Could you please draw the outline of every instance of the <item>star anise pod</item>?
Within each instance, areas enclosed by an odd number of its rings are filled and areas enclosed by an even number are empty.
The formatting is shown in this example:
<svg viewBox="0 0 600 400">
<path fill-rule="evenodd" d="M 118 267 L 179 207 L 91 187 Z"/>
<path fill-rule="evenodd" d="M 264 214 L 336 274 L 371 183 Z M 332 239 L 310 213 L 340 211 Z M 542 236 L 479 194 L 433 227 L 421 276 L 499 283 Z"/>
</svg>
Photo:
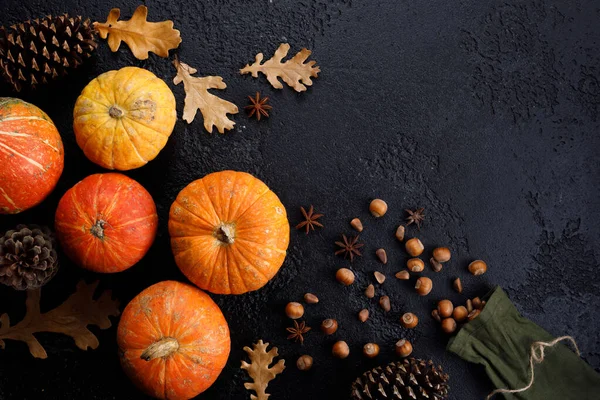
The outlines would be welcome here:
<svg viewBox="0 0 600 400">
<path fill-rule="evenodd" d="M 410 215 L 405 219 L 408 221 L 407 225 L 411 225 L 411 224 L 415 223 L 419 229 L 421 224 L 424 220 L 425 219 L 424 208 L 419 208 L 413 211 L 408 209 L 404 210 Z"/>
<path fill-rule="evenodd" d="M 301 344 L 303 344 L 304 338 L 304 334 L 311 330 L 311 327 L 306 326 L 306 322 L 302 321 L 300 324 L 295 320 L 293 321 L 294 325 L 293 327 L 286 328 L 286 330 L 291 334 L 286 338 L 290 340 L 300 341 Z"/>
<path fill-rule="evenodd" d="M 358 249 L 365 245 L 362 243 L 358 243 L 359 235 L 355 236 L 350 239 L 347 238 L 345 234 L 342 234 L 343 241 L 336 241 L 335 244 L 342 248 L 335 252 L 335 255 L 344 254 L 344 258 L 349 258 L 352 263 L 354 256 L 362 256 Z"/>
<path fill-rule="evenodd" d="M 248 110 L 248 116 L 251 117 L 255 114 L 256 119 L 260 121 L 261 116 L 269 117 L 268 110 L 272 109 L 272 106 L 265 104 L 269 99 L 269 97 L 260 98 L 260 93 L 256 92 L 255 98 L 248 96 L 248 98 L 252 104 L 245 107 L 246 110 Z"/>
<path fill-rule="evenodd" d="M 314 213 L 314 209 L 312 205 L 311 205 L 308 212 L 302 206 L 301 211 L 306 221 L 303 221 L 296 226 L 296 229 L 300 229 L 306 226 L 306 234 L 308 234 L 310 230 L 315 230 L 315 225 L 322 228 L 323 226 L 320 222 L 316 221 L 324 215 L 322 214 Z"/>
</svg>

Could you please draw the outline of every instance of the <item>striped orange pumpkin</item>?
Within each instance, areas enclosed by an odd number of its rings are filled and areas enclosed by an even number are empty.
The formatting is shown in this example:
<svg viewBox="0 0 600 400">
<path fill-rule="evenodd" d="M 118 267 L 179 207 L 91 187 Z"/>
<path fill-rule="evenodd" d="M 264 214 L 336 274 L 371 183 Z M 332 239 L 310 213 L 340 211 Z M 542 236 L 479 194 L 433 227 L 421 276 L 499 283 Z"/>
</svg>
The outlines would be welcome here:
<svg viewBox="0 0 600 400">
<path fill-rule="evenodd" d="M 260 180 L 247 173 L 232 171 L 222 171 L 213 173 L 191 183 L 180 192 L 170 210 L 168 226 L 175 260 L 181 271 L 198 287 L 219 294 L 239 294 L 259 289 L 267 283 L 277 273 L 285 258 L 289 240 L 289 225 L 284 207 L 275 193 Z"/>
<path fill-rule="evenodd" d="M 147 252 L 155 239 L 158 222 L 156 207 L 151 196 L 142 185 L 125 175 L 116 173 L 90 175 L 68 190 L 59 202 L 55 217 L 55 227 L 59 241 L 65 252 L 75 263 L 91 271 L 106 273 L 120 272 L 136 264 Z"/>
<path fill-rule="evenodd" d="M 62 173 L 64 164 L 64 153 L 62 141 L 60 135 L 51 119 L 40 108 L 16 98 L 0 98 L 0 214 L 11 214 L 18 213 L 39 204 L 51 193 Z"/>
</svg>

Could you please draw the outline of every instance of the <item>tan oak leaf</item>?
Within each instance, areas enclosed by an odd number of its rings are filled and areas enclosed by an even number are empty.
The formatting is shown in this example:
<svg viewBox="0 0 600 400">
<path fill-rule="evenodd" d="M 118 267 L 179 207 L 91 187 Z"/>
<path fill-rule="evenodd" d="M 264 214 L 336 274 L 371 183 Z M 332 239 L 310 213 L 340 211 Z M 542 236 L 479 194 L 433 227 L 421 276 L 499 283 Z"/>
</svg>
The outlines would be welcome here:
<svg viewBox="0 0 600 400">
<path fill-rule="evenodd" d="M 291 45 L 283 43 L 276 50 L 273 57 L 262 64 L 261 63 L 264 57 L 262 53 L 256 54 L 254 64 L 248 64 L 240 70 L 241 75 L 251 73 L 254 78 L 258 77 L 258 72 L 265 74 L 269 82 L 274 88 L 281 89 L 283 86 L 279 80 L 280 78 L 288 85 L 298 92 L 306 91 L 308 86 L 312 85 L 311 77 L 318 77 L 320 69 L 314 60 L 304 63 L 311 54 L 311 51 L 304 48 L 292 58 L 284 62 L 280 62 L 288 53 Z"/>
<path fill-rule="evenodd" d="M 148 58 L 148 53 L 153 52 L 159 56 L 168 58 L 169 50 L 177 48 L 181 42 L 180 32 L 173 28 L 173 22 L 169 20 L 160 22 L 148 22 L 147 19 L 148 10 L 146 6 L 140 5 L 135 11 L 130 20 L 126 21 L 119 21 L 120 11 L 117 7 L 111 10 L 105 23 L 94 22 L 93 26 L 103 40 L 108 37 L 108 44 L 113 53 L 118 50 L 122 41 L 126 43 L 130 48 L 133 54 L 137 59 L 144 60 Z"/>
<path fill-rule="evenodd" d="M 219 133 L 223 134 L 226 129 L 231 131 L 236 123 L 229 119 L 226 114 L 234 114 L 238 113 L 238 107 L 234 104 L 228 101 L 222 99 L 208 92 L 209 89 L 224 89 L 227 87 L 220 76 L 192 77 L 198 70 L 180 61 L 176 58 L 173 63 L 177 70 L 177 74 L 173 80 L 175 86 L 183 82 L 186 95 L 184 105 L 183 118 L 189 125 L 194 119 L 199 108 L 204 120 L 204 127 L 211 134 L 215 125 Z"/>
<path fill-rule="evenodd" d="M 34 335 L 34 333 L 43 332 L 61 333 L 73 337 L 78 348 L 85 350 L 89 347 L 93 349 L 97 348 L 99 344 L 97 337 L 88 329 L 86 325 L 95 325 L 102 329 L 108 329 L 111 325 L 110 316 L 116 316 L 120 314 L 118 301 L 112 300 L 110 291 L 103 292 L 96 300 L 94 295 L 98 282 L 87 285 L 84 281 L 80 281 L 77 286 L 76 292 L 69 297 L 66 301 L 56 308 L 45 313 L 41 313 L 40 308 L 41 289 L 27 291 L 26 306 L 26 316 L 14 326 L 10 326 L 10 320 L 8 314 L 1 314 L 0 319 L 0 349 L 5 347 L 4 339 L 18 340 L 27 343 L 30 352 L 34 357 L 43 359 L 47 358 L 47 353 Z"/>
<path fill-rule="evenodd" d="M 255 391 L 256 395 L 251 394 L 251 400 L 267 400 L 270 395 L 266 393 L 266 389 L 270 381 L 272 380 L 285 369 L 285 360 L 281 359 L 274 365 L 270 368 L 269 366 L 278 355 L 278 350 L 275 346 L 267 352 L 268 344 L 259 339 L 258 343 L 254 344 L 252 349 L 246 346 L 242 349 L 247 352 L 251 362 L 249 363 L 242 360 L 241 364 L 241 368 L 247 370 L 249 375 L 253 380 L 252 384 L 248 382 L 244 384 L 246 389 Z"/>
</svg>

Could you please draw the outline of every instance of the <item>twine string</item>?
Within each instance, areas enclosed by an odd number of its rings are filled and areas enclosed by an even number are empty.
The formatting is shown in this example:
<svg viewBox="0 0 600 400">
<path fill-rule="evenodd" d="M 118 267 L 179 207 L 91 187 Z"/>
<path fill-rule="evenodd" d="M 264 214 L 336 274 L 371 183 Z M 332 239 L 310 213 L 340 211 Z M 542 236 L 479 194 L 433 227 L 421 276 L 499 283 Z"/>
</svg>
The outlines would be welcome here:
<svg viewBox="0 0 600 400">
<path fill-rule="evenodd" d="M 560 342 L 566 340 L 570 341 L 575 349 L 578 356 L 580 356 L 580 351 L 573 337 L 569 336 L 561 336 L 549 342 L 543 342 L 539 341 L 535 342 L 531 345 L 530 351 L 529 368 L 531 377 L 529 382 L 526 386 L 519 389 L 496 389 L 487 396 L 485 400 L 489 400 L 495 395 L 501 393 L 508 394 L 520 393 L 530 389 L 534 382 L 534 378 L 535 364 L 539 364 L 543 362 L 545 357 L 545 351 L 546 347 L 553 347 Z"/>
</svg>

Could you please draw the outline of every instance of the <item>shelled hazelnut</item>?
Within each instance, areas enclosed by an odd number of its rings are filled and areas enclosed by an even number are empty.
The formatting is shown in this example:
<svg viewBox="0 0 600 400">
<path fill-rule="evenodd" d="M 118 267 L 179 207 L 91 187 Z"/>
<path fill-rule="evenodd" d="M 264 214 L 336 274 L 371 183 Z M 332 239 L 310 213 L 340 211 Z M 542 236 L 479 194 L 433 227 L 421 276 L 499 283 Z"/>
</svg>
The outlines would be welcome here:
<svg viewBox="0 0 600 400">
<path fill-rule="evenodd" d="M 487 265 L 484 261 L 480 260 L 475 260 L 469 264 L 468 269 L 470 273 L 476 276 L 478 276 L 484 274 L 487 270 Z"/>
<path fill-rule="evenodd" d="M 369 284 L 365 291 L 365 296 L 368 298 L 373 298 L 375 295 L 375 289 L 373 284 Z"/>
<path fill-rule="evenodd" d="M 319 300 L 317 296 L 311 293 L 306 293 L 304 296 L 304 301 L 309 304 L 315 304 L 319 302 Z"/>
<path fill-rule="evenodd" d="M 301 355 L 297 360 L 296 365 L 299 370 L 303 371 L 307 371 L 311 369 L 313 364 L 313 358 L 309 355 Z"/>
<path fill-rule="evenodd" d="M 332 350 L 332 355 L 337 358 L 342 359 L 343 359 L 347 358 L 350 352 L 350 350 L 348 344 L 344 341 L 338 341 L 333 345 Z"/>
<path fill-rule="evenodd" d="M 417 257 L 424 252 L 424 247 L 421 241 L 417 238 L 412 238 L 407 241 L 406 242 L 405 247 L 407 252 L 413 257 Z"/>
<path fill-rule="evenodd" d="M 363 231 L 363 226 L 361 221 L 359 218 L 355 218 L 351 220 L 350 224 L 356 231 L 361 232 Z"/>
<path fill-rule="evenodd" d="M 408 340 L 402 339 L 395 344 L 395 351 L 397 355 L 403 358 L 407 357 L 412 353 L 413 349 L 412 345 Z"/>
<path fill-rule="evenodd" d="M 402 280 L 406 280 L 410 279 L 410 275 L 408 271 L 404 270 L 397 272 L 395 275 L 396 278 Z"/>
<path fill-rule="evenodd" d="M 382 264 L 387 264 L 388 261 L 387 256 L 385 249 L 381 248 L 376 250 L 376 255 L 379 260 Z"/>
<path fill-rule="evenodd" d="M 422 272 L 424 269 L 424 262 L 419 258 L 412 258 L 408 260 L 407 261 L 407 267 L 409 271 L 414 272 Z"/>
<path fill-rule="evenodd" d="M 350 269 L 346 268 L 341 268 L 337 270 L 336 275 L 336 279 L 341 283 L 346 286 L 347 286 L 351 285 L 354 281 L 355 279 L 355 275 Z"/>
<path fill-rule="evenodd" d="M 391 306 L 389 297 L 385 295 L 380 297 L 379 304 L 381 307 L 385 312 L 389 312 L 391 310 Z"/>
<path fill-rule="evenodd" d="M 452 315 L 452 316 L 457 322 L 461 322 L 465 320 L 467 318 L 468 314 L 466 307 L 461 305 L 454 308 Z"/>
<path fill-rule="evenodd" d="M 449 300 L 446 299 L 439 301 L 437 307 L 438 312 L 441 318 L 447 318 L 451 316 L 454 308 L 452 302 Z"/>
<path fill-rule="evenodd" d="M 321 331 L 327 335 L 330 335 L 336 332 L 338 328 L 338 324 L 336 320 L 334 319 L 324 319 L 321 325 Z"/>
<path fill-rule="evenodd" d="M 396 231 L 395 236 L 400 242 L 402 242 L 404 241 L 405 233 L 405 228 L 403 225 L 399 225 Z"/>
<path fill-rule="evenodd" d="M 292 319 L 296 319 L 301 318 L 304 314 L 304 308 L 301 303 L 295 302 L 289 302 L 286 306 L 285 311 L 286 315 L 290 318 Z"/>
<path fill-rule="evenodd" d="M 378 271 L 375 271 L 374 274 L 374 276 L 377 282 L 380 284 L 384 283 L 385 279 L 386 279 L 385 275 Z"/>
<path fill-rule="evenodd" d="M 418 294 L 422 296 L 426 296 L 427 295 L 431 292 L 432 288 L 432 282 L 430 278 L 424 277 L 420 277 L 417 281 L 415 285 L 415 288 Z"/>
<path fill-rule="evenodd" d="M 433 257 L 436 261 L 440 263 L 444 263 L 450 260 L 451 258 L 451 253 L 449 248 L 445 247 L 438 247 L 433 250 Z"/>
<path fill-rule="evenodd" d="M 418 322 L 418 317 L 413 313 L 406 313 L 402 315 L 401 319 L 401 323 L 403 327 L 408 328 L 413 328 L 417 326 Z"/>
<path fill-rule="evenodd" d="M 386 202 L 380 199 L 374 199 L 370 204 L 369 209 L 372 215 L 377 218 L 384 216 L 387 212 L 388 206 Z"/>
<path fill-rule="evenodd" d="M 373 358 L 379 355 L 380 349 L 379 345 L 375 343 L 368 343 L 363 346 L 363 354 L 368 358 Z"/>
<path fill-rule="evenodd" d="M 358 313 L 358 317 L 359 321 L 364 322 L 369 318 L 369 310 L 367 309 L 363 309 Z"/>
<path fill-rule="evenodd" d="M 472 299 L 472 302 L 473 308 L 481 310 L 482 308 L 482 302 L 480 298 L 478 297 L 476 297 Z"/>
<path fill-rule="evenodd" d="M 453 333 L 456 330 L 457 326 L 456 322 L 452 317 L 443 319 L 441 323 L 442 329 L 445 333 L 449 334 Z"/>
</svg>

